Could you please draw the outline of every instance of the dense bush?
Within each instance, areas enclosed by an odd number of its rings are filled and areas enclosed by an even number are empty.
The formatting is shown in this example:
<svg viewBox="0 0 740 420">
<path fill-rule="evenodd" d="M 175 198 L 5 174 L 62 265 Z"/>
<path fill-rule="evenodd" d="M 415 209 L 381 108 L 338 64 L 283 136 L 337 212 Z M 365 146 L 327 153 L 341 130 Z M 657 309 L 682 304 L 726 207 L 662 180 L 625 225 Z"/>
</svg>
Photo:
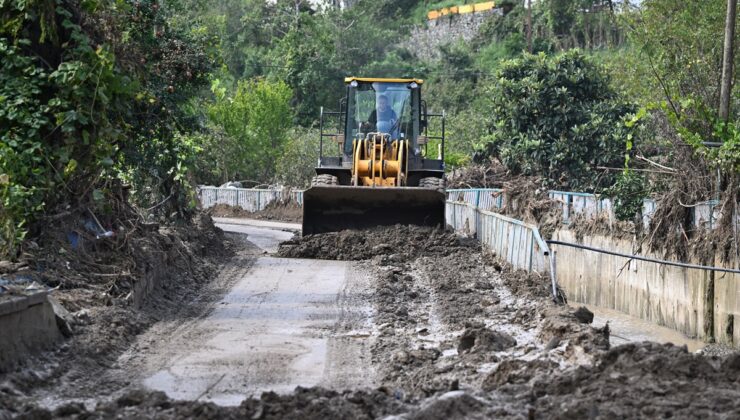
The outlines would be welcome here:
<svg viewBox="0 0 740 420">
<path fill-rule="evenodd" d="M 316 129 L 307 129 L 300 127 L 296 127 L 288 133 L 288 139 L 277 161 L 275 180 L 278 184 L 302 188 L 306 188 L 310 186 L 310 181 L 315 174 L 315 167 L 318 161 L 319 151 L 319 131 Z M 324 139 L 324 150 L 326 154 L 332 147 L 336 148 L 336 144 L 329 141 L 329 139 Z"/>
<path fill-rule="evenodd" d="M 207 112 L 211 122 L 219 133 L 224 133 L 214 142 L 205 143 L 205 156 L 212 156 L 215 160 L 201 160 L 201 165 L 204 171 L 221 171 L 223 176 L 222 182 L 230 179 L 268 182 L 275 173 L 275 163 L 282 152 L 287 139 L 287 133 L 293 122 L 293 111 L 290 106 L 291 90 L 284 82 L 273 83 L 262 79 L 240 81 L 232 95 L 228 94 L 226 89 L 219 86 L 218 81 L 214 82 L 215 102 L 209 106 Z M 213 164 L 221 160 L 221 165 Z"/>
<path fill-rule="evenodd" d="M 541 176 L 553 187 L 577 190 L 592 190 L 613 184 L 613 176 L 604 174 L 598 167 L 622 167 L 627 137 L 631 129 L 623 122 L 626 116 L 635 111 L 635 107 L 624 101 L 610 88 L 608 75 L 579 52 L 574 51 L 551 57 L 544 55 L 526 55 L 503 65 L 494 84 L 487 91 L 491 119 L 489 126 L 491 133 L 480 147 L 480 157 L 495 156 L 514 173 Z"/>
<path fill-rule="evenodd" d="M 161 211 L 188 211 L 188 183 L 184 183 L 184 174 L 193 149 L 176 140 L 179 131 L 187 129 L 188 123 L 180 107 L 203 82 L 209 66 L 202 51 L 187 36 L 170 30 L 156 1 L 110 3 L 102 1 L 41 0 L 33 2 L 11 1 L 0 3 L 0 202 L 0 257 L 15 255 L 22 240 L 43 212 L 51 213 L 99 205 L 102 212 L 108 209 L 103 200 L 110 189 L 124 181 L 132 182 L 137 196 L 145 200 L 144 205 L 169 197 Z"/>
</svg>

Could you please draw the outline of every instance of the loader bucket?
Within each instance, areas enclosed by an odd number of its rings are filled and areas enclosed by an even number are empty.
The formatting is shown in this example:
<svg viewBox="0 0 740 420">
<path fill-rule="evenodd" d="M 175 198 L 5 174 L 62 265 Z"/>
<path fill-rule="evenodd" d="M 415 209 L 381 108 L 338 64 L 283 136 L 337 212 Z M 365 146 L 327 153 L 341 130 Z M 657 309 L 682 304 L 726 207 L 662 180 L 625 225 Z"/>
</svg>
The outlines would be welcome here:
<svg viewBox="0 0 740 420">
<path fill-rule="evenodd" d="M 377 226 L 386 226 L 398 224 L 407 225 L 437 226 L 444 227 L 445 219 L 445 195 L 440 191 L 415 187 L 386 187 L 318 186 L 305 190 L 303 198 L 303 235 L 331 232 L 347 229 L 365 229 Z"/>
</svg>

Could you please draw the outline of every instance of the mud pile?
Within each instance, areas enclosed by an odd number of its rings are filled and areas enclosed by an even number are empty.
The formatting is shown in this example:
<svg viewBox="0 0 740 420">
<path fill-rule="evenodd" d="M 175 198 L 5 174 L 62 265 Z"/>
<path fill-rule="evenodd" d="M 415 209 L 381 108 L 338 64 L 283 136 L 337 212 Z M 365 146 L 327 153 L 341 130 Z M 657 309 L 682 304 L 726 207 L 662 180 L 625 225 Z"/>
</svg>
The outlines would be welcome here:
<svg viewBox="0 0 740 420">
<path fill-rule="evenodd" d="M 376 257 L 382 257 L 388 260 L 397 262 L 412 259 L 422 255 L 431 256 L 445 256 L 461 248 L 471 252 L 477 252 L 479 246 L 476 241 L 460 238 L 454 233 L 431 227 L 397 225 L 388 227 L 379 227 L 363 231 L 350 230 L 305 236 L 281 243 L 277 255 L 282 257 L 339 260 L 364 260 Z"/>
<path fill-rule="evenodd" d="M 55 395 L 66 392 L 76 395 L 96 395 L 120 388 L 123 384 L 101 383 L 92 379 L 115 364 L 117 358 L 131 343 L 134 338 L 155 322 L 177 316 L 182 302 L 194 297 L 214 275 L 223 259 L 233 254 L 225 245 L 223 232 L 214 226 L 210 217 L 200 213 L 186 226 L 151 226 L 95 242 L 85 247 L 75 247 L 67 242 L 61 231 L 49 231 L 42 246 L 29 255 L 38 269 L 25 273 L 47 287 L 58 287 L 51 294 L 69 313 L 62 319 L 67 326 L 66 339 L 58 343 L 55 351 L 32 357 L 15 371 L 0 377 L 0 400 L 16 401 L 50 387 Z M 148 294 L 144 295 L 140 282 L 146 282 Z"/>
<path fill-rule="evenodd" d="M 51 411 L 28 406 L 14 412 L 28 418 L 80 418 L 103 419 L 111 418 L 134 419 L 147 418 L 170 419 L 195 418 L 202 419 L 274 419 L 297 418 L 308 420 L 319 420 L 335 418 L 348 419 L 372 419 L 407 411 L 407 406 L 383 389 L 366 391 L 346 391 L 341 393 L 320 388 L 298 388 L 291 395 L 279 395 L 271 392 L 265 393 L 258 399 L 247 399 L 238 407 L 225 407 L 205 402 L 171 400 L 163 392 L 132 391 L 111 402 L 98 404 L 93 410 L 89 410 L 79 403 L 70 403 Z"/>
<path fill-rule="evenodd" d="M 653 343 L 641 343 L 619 346 L 603 354 L 593 364 L 562 371 L 553 360 L 541 359 L 513 359 L 501 361 L 480 388 L 457 389 L 441 391 L 427 398 L 409 399 L 385 386 L 374 390 L 337 392 L 316 388 L 298 388 L 290 395 L 266 393 L 258 399 L 248 399 L 235 407 L 221 407 L 211 403 L 172 400 L 160 392 L 132 391 L 113 401 L 99 404 L 89 411 L 82 403 L 70 403 L 51 411 L 31 405 L 12 407 L 0 399 L 0 412 L 24 418 L 157 418 L 166 419 L 193 418 L 216 419 L 257 418 L 261 419 L 300 418 L 304 419 L 347 418 L 369 419 L 396 415 L 411 419 L 443 419 L 516 417 L 569 419 L 574 418 L 737 418 L 740 414 L 740 355 L 736 354 L 723 358 L 708 358 L 688 353 L 685 348 Z"/>
<path fill-rule="evenodd" d="M 505 180 L 511 176 L 507 174 L 508 170 L 497 159 L 492 159 L 484 164 L 474 164 L 454 169 L 447 177 L 447 187 L 453 189 L 482 188 L 501 188 Z"/>
<path fill-rule="evenodd" d="M 299 388 L 291 395 L 280 395 L 273 393 L 264 393 L 260 399 L 246 399 L 240 406 L 232 407 L 219 406 L 209 402 L 171 400 L 162 392 L 141 390 L 131 391 L 111 402 L 100 403 L 90 410 L 80 402 L 68 403 L 51 410 L 28 404 L 24 406 L 13 406 L 0 399 L 0 418 L 39 419 L 111 419 L 141 419 L 145 418 L 168 419 L 273 419 L 298 418 L 308 420 L 339 419 L 375 419 L 409 411 L 414 407 L 400 401 L 383 389 L 372 391 L 348 391 L 340 393 L 319 388 Z"/>
<path fill-rule="evenodd" d="M 214 217 L 238 218 L 242 217 L 246 218 L 249 217 L 253 217 L 254 213 L 246 210 L 241 207 L 237 206 L 233 206 L 225 204 L 216 204 L 216 205 L 205 210 L 208 215 Z"/>
<path fill-rule="evenodd" d="M 566 367 L 590 362 L 609 349 L 608 331 L 596 329 L 579 321 L 575 310 L 554 304 L 549 293 L 532 293 L 526 288 L 519 289 L 520 294 L 512 293 L 504 279 L 510 274 L 488 263 L 481 251 L 475 248 L 451 247 L 447 252 L 434 255 L 421 254 L 415 258 L 397 261 L 388 261 L 380 257 L 364 263 L 369 266 L 366 271 L 376 271 L 375 318 L 380 334 L 373 344 L 372 357 L 382 383 L 409 399 L 434 398 L 459 390 L 470 392 L 483 389 L 494 389 L 512 379 L 525 389 L 534 376 L 560 373 Z M 449 404 L 456 406 L 469 398 L 455 394 L 454 401 L 429 403 L 435 406 Z M 549 279 L 539 279 L 545 292 Z M 491 404 L 486 403 L 486 415 L 490 415 Z M 496 405 L 494 412 L 504 409 Z"/>
<path fill-rule="evenodd" d="M 740 415 L 740 354 L 736 353 L 725 358 L 710 358 L 688 353 L 685 347 L 646 342 L 637 344 L 627 344 L 612 349 L 592 366 L 584 366 L 570 372 L 533 384 L 532 393 L 537 396 L 537 411 L 544 413 L 559 413 L 552 417 L 569 418 L 585 417 L 616 418 L 711 418 L 715 417 L 736 418 Z"/>
<path fill-rule="evenodd" d="M 262 210 L 255 212 L 251 212 L 237 206 L 232 206 L 224 204 L 218 204 L 208 209 L 207 213 L 214 217 L 241 218 L 249 218 L 265 220 L 272 220 L 290 222 L 300 222 L 302 219 L 302 207 L 293 201 L 282 201 L 276 200 L 271 202 Z"/>
</svg>

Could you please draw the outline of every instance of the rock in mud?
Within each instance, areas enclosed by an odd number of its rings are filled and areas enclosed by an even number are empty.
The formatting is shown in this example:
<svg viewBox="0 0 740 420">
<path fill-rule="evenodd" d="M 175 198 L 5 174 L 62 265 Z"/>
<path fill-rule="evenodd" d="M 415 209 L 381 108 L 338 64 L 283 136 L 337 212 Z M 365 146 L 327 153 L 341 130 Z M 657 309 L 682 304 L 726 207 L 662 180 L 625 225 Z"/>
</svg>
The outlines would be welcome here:
<svg viewBox="0 0 740 420">
<path fill-rule="evenodd" d="M 496 389 L 506 384 L 526 384 L 536 377 L 548 377 L 558 370 L 558 364 L 553 361 L 545 359 L 524 360 L 518 359 L 509 359 L 501 362 L 494 371 L 489 374 L 482 382 L 482 389 L 489 391 Z"/>
<path fill-rule="evenodd" d="M 407 418 L 417 420 L 428 419 L 438 419 L 440 420 L 462 418 L 470 418 L 470 416 L 482 411 L 485 409 L 485 404 L 473 396 L 463 391 L 456 390 L 445 393 L 436 398 L 432 398 L 425 402 L 419 410 Z"/>
<path fill-rule="evenodd" d="M 595 328 L 583 323 L 576 315 L 576 310 L 561 306 L 554 306 L 543 311 L 543 317 L 541 330 L 538 337 L 544 342 L 548 343 L 557 341 L 558 345 L 562 341 L 567 340 L 571 346 L 579 346 L 588 354 L 596 355 L 609 349 L 609 329 L 608 324 L 602 328 Z"/>
<path fill-rule="evenodd" d="M 593 323 L 594 315 L 590 310 L 583 306 L 580 306 L 574 313 L 574 315 L 578 321 L 585 324 L 589 324 Z"/>
<path fill-rule="evenodd" d="M 516 346 L 517 342 L 513 337 L 505 333 L 484 328 L 468 328 L 463 333 L 459 340 L 457 349 L 459 354 L 466 352 L 491 352 L 502 351 L 512 347 Z"/>
</svg>

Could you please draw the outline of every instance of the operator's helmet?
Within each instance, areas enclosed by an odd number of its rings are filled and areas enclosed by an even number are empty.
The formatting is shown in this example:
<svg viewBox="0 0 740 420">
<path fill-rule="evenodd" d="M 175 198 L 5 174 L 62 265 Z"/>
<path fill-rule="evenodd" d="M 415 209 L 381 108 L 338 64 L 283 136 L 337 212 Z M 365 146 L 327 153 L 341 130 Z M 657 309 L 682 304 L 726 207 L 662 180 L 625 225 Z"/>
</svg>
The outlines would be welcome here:
<svg viewBox="0 0 740 420">
<path fill-rule="evenodd" d="M 381 133 L 390 133 L 392 128 L 392 124 L 391 121 L 378 121 L 377 124 L 377 131 Z"/>
</svg>

